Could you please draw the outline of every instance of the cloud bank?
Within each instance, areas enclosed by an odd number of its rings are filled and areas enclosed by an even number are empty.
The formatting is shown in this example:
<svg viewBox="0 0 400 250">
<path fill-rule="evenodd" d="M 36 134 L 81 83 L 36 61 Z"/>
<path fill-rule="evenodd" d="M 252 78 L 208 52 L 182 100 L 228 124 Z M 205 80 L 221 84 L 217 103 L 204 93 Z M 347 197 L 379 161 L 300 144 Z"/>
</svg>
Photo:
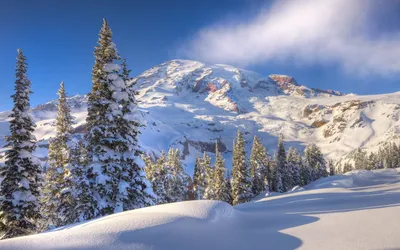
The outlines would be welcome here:
<svg viewBox="0 0 400 250">
<path fill-rule="evenodd" d="M 213 63 L 225 63 L 243 66 L 253 65 L 270 61 L 290 62 L 301 65 L 324 64 L 335 63 L 347 71 L 364 74 L 374 73 L 381 74 L 400 73 L 400 34 L 383 34 L 372 36 L 368 31 L 368 24 L 374 21 L 368 13 L 371 9 L 370 2 L 362 0 L 280 0 L 249 21 L 245 22 L 222 22 L 202 29 L 181 48 L 185 56 Z"/>
</svg>

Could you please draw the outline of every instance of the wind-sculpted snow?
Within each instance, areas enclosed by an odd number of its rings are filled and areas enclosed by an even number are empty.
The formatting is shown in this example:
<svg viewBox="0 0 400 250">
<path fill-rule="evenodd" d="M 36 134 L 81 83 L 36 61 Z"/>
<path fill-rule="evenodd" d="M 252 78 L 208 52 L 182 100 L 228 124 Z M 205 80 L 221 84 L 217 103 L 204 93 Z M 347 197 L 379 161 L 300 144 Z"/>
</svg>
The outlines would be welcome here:
<svg viewBox="0 0 400 250">
<path fill-rule="evenodd" d="M 191 201 L 168 204 L 119 213 L 83 223 L 63 227 L 46 233 L 0 241 L 0 249 L 127 249 L 198 250 L 289 249 L 399 249 L 400 245 L 398 217 L 400 213 L 400 174 L 395 170 L 363 171 L 354 171 L 347 174 L 324 178 L 308 185 L 305 189 L 284 194 L 267 197 L 233 207 L 225 203 L 216 201 Z"/>
</svg>

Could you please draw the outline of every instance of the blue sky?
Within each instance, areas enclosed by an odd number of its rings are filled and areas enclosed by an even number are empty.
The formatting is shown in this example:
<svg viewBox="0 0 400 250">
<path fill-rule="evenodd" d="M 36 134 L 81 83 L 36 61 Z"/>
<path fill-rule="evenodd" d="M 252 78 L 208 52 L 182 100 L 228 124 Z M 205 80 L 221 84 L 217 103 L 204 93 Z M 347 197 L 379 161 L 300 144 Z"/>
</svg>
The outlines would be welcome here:
<svg viewBox="0 0 400 250">
<path fill-rule="evenodd" d="M 400 51 L 394 48 L 398 41 L 400 1 L 378 1 L 368 4 L 364 1 L 354 0 L 348 13 L 342 13 L 343 6 L 335 4 L 326 8 L 311 3 L 308 9 L 294 8 L 293 4 L 281 0 L 282 6 L 276 6 L 274 1 L 239 0 L 167 1 L 100 1 L 89 0 L 53 1 L 49 0 L 25 1 L 16 0 L 11 1 L 0 1 L 0 87 L 0 111 L 11 109 L 12 102 L 9 96 L 13 94 L 15 60 L 17 48 L 21 48 L 27 57 L 29 65 L 28 75 L 32 82 L 33 93 L 31 100 L 33 106 L 55 98 L 59 83 L 64 79 L 69 95 L 88 93 L 91 87 L 91 68 L 94 62 L 93 51 L 103 17 L 107 18 L 112 28 L 115 42 L 121 55 L 126 58 L 134 76 L 157 64 L 176 58 L 192 59 L 215 63 L 225 63 L 256 71 L 265 75 L 273 73 L 293 75 L 301 84 L 313 87 L 365 94 L 400 91 L 398 62 L 400 58 Z M 349 36 L 347 27 L 354 28 L 357 40 Z M 311 18 L 310 23 L 323 23 L 315 27 L 303 20 L 305 16 Z M 331 19 L 319 22 L 319 18 L 332 15 Z M 339 37 L 336 44 L 330 42 Z M 220 40 L 225 42 L 221 50 Z M 356 44 L 352 48 L 346 44 Z M 316 15 L 322 11 L 323 16 Z M 243 42 L 237 46 L 236 41 Z M 280 27 L 277 31 L 272 27 Z M 314 29 L 314 33 L 306 33 Z"/>
</svg>

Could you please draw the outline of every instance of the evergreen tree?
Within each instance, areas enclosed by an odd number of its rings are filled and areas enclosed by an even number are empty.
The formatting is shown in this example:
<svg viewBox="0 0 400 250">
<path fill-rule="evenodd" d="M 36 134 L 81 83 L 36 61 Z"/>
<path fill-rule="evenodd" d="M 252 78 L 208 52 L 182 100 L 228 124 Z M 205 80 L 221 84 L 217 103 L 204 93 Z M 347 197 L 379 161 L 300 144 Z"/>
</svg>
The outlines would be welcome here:
<svg viewBox="0 0 400 250">
<path fill-rule="evenodd" d="M 66 188 L 61 193 L 61 199 L 68 201 L 68 204 L 72 204 L 73 209 L 70 210 L 68 206 L 62 207 L 61 205 L 59 213 L 62 219 L 62 225 L 85 221 L 95 217 L 97 204 L 92 195 L 88 178 L 87 177 L 87 152 L 83 142 L 80 140 L 72 139 L 69 145 L 70 155 L 68 164 L 65 168 L 64 182 L 66 183 Z"/>
<path fill-rule="evenodd" d="M 368 170 L 372 170 L 377 169 L 378 163 L 378 159 L 375 153 L 371 152 L 368 157 L 367 162 L 367 164 L 366 169 Z"/>
<path fill-rule="evenodd" d="M 334 176 L 335 174 L 335 166 L 333 160 L 329 160 L 329 174 L 330 176 Z"/>
<path fill-rule="evenodd" d="M 128 68 L 127 64 L 126 59 L 122 59 L 122 68 L 120 77 L 121 77 L 129 88 L 127 89 L 133 93 L 130 94 L 137 95 L 138 93 L 134 88 L 134 86 L 135 82 L 132 82 L 133 77 L 130 77 L 130 74 L 132 70 Z"/>
<path fill-rule="evenodd" d="M 216 159 L 214 171 L 214 199 L 224 201 L 229 203 L 231 201 L 229 185 L 229 181 L 226 180 L 225 175 L 226 170 L 225 166 L 225 162 L 222 155 L 219 151 L 218 144 L 218 140 L 216 143 Z"/>
<path fill-rule="evenodd" d="M 383 156 L 384 162 L 383 160 L 384 166 L 384 168 L 393 168 L 393 160 L 391 156 L 392 156 L 391 147 L 390 143 L 388 143 L 384 146 L 383 151 Z"/>
<path fill-rule="evenodd" d="M 236 141 L 235 140 L 233 149 L 232 172 L 232 192 L 233 206 L 242 203 L 247 202 L 252 198 L 251 187 L 250 172 L 246 161 L 245 142 L 242 133 L 238 130 Z"/>
<path fill-rule="evenodd" d="M 289 168 L 291 179 L 291 188 L 295 186 L 301 186 L 302 183 L 301 178 L 301 171 L 300 166 L 298 160 L 300 156 L 301 159 L 301 156 L 299 152 L 295 149 L 291 147 L 290 147 L 288 151 L 287 158 L 288 170 Z"/>
<path fill-rule="evenodd" d="M 49 167 L 46 172 L 46 183 L 43 190 L 42 213 L 50 227 L 57 227 L 65 225 L 66 221 L 64 221 L 65 215 L 64 213 L 68 213 L 73 210 L 72 198 L 66 194 L 66 190 L 70 191 L 72 187 L 69 185 L 72 183 L 65 181 L 65 176 L 70 174 L 66 168 L 69 162 L 70 154 L 70 150 L 68 145 L 71 138 L 73 119 L 67 102 L 64 82 L 62 82 L 57 93 L 59 95 L 58 102 L 58 111 L 56 121 L 56 134 L 54 138 L 49 141 Z"/>
<path fill-rule="evenodd" d="M 255 136 L 254 135 L 252 150 L 250 158 L 250 174 L 252 182 L 252 187 L 251 187 L 253 195 L 255 196 L 259 194 L 264 191 L 265 191 L 266 187 L 265 182 L 267 171 L 268 164 L 266 151 L 262 144 L 261 143 L 260 139 Z"/>
<path fill-rule="evenodd" d="M 147 179 L 151 182 L 153 191 L 156 196 L 156 204 L 160 204 L 167 203 L 168 201 L 166 187 L 166 185 L 168 170 L 166 167 L 167 157 L 164 151 L 162 151 L 160 156 L 153 161 L 150 156 L 145 157 L 146 171 L 146 175 Z"/>
<path fill-rule="evenodd" d="M 309 165 L 311 167 L 312 171 L 312 181 L 319 179 L 319 178 L 328 176 L 328 173 L 326 167 L 326 163 L 323 157 L 323 155 L 319 147 L 318 148 L 315 144 L 311 144 L 313 145 L 307 147 L 304 154 L 305 156 L 305 164 Z"/>
<path fill-rule="evenodd" d="M 343 169 L 343 173 L 345 173 L 349 172 L 353 170 L 353 166 L 348 162 L 346 164 L 345 162 Z"/>
<path fill-rule="evenodd" d="M 197 199 L 194 187 L 192 177 L 191 179 L 189 175 L 188 177 L 188 185 L 185 197 L 185 200 L 197 200 Z"/>
<path fill-rule="evenodd" d="M 165 169 L 166 167 L 166 176 L 165 185 L 164 190 L 165 188 L 166 195 L 165 199 L 167 203 L 176 202 L 185 200 L 186 191 L 188 186 L 188 181 L 186 173 L 184 171 L 182 164 L 181 165 L 179 150 L 177 149 L 170 148 L 168 154 Z"/>
<path fill-rule="evenodd" d="M 198 156 L 196 156 L 196 161 L 194 170 L 193 183 L 194 190 L 196 199 L 199 200 L 203 198 L 206 186 L 206 179 L 205 181 L 206 175 L 206 170 L 204 169 L 204 165 L 202 162 L 202 158 L 201 158 Z"/>
<path fill-rule="evenodd" d="M 203 156 L 201 163 L 203 165 L 202 167 L 205 171 L 205 191 L 204 189 L 203 199 L 214 200 L 215 198 L 215 188 L 214 169 L 211 164 L 211 158 L 204 151 Z"/>
<path fill-rule="evenodd" d="M 356 170 L 359 170 L 366 169 L 368 164 L 367 161 L 367 155 L 365 151 L 360 148 L 359 147 L 355 153 L 354 158 L 354 166 Z"/>
<path fill-rule="evenodd" d="M 225 185 L 226 193 L 224 192 L 225 195 L 222 200 L 232 205 L 233 203 L 232 192 L 232 188 L 231 183 L 232 179 L 231 172 L 228 170 L 227 169 L 227 174 L 225 180 Z"/>
<path fill-rule="evenodd" d="M 306 163 L 304 163 L 302 158 L 300 154 L 298 156 L 297 162 L 298 160 L 298 165 L 300 166 L 301 176 L 301 180 L 302 186 L 306 186 L 307 185 L 312 181 L 312 170 L 310 166 Z"/>
<path fill-rule="evenodd" d="M 277 171 L 276 170 L 276 152 L 274 152 L 274 154 L 270 162 L 269 163 L 270 172 L 271 172 L 270 176 L 269 180 L 270 179 L 271 186 L 269 191 L 275 191 L 276 193 L 276 182 L 277 180 L 276 175 Z M 282 181 L 280 178 L 280 186 L 282 185 L 281 181 Z M 268 178 L 267 176 L 267 180 L 268 182 Z"/>
<path fill-rule="evenodd" d="M 377 168 L 380 169 L 386 168 L 385 167 L 385 160 L 386 162 L 385 152 L 381 146 L 378 151 L 378 164 Z"/>
<path fill-rule="evenodd" d="M 292 184 L 292 178 L 287 165 L 286 158 L 286 152 L 284 147 L 283 140 L 282 136 L 280 136 L 278 143 L 278 148 L 276 156 L 276 191 L 279 192 L 285 192 L 289 190 Z"/>
<path fill-rule="evenodd" d="M 30 107 L 30 103 L 31 83 L 27 77 L 27 66 L 26 59 L 21 50 L 18 50 L 16 69 L 15 93 L 12 97 L 14 104 L 10 117 L 10 136 L 6 137 L 7 142 L 6 146 L 8 149 L 5 154 L 6 161 L 4 167 L 0 169 L 0 179 L 2 179 L 0 186 L 0 232 L 2 232 L 2 239 L 25 235 L 33 233 L 37 231 L 40 218 L 41 220 L 39 199 L 40 195 L 40 187 L 42 180 L 40 162 L 32 154 L 36 147 L 36 140 L 32 133 L 35 126 L 29 113 Z"/>
<path fill-rule="evenodd" d="M 128 68 L 126 61 L 126 59 L 123 59 L 122 62 L 122 72 L 121 77 L 126 83 L 132 79 L 130 76 L 131 71 L 132 70 Z"/>
<path fill-rule="evenodd" d="M 399 147 L 395 144 L 397 143 L 392 143 L 391 145 L 392 147 L 391 152 L 392 164 L 392 168 L 398 168 L 399 166 Z"/>
<path fill-rule="evenodd" d="M 88 175 L 91 186 L 91 190 L 97 202 L 97 215 L 101 216 L 145 206 L 151 204 L 150 197 L 146 192 L 146 184 L 142 174 L 142 170 L 136 162 L 136 159 L 141 153 L 138 147 L 137 138 L 139 124 L 135 117 L 137 104 L 133 92 L 129 90 L 125 82 L 121 77 L 121 67 L 117 64 L 120 59 L 115 45 L 112 41 L 112 32 L 105 18 L 99 36 L 98 45 L 95 49 L 95 63 L 92 74 L 92 90 L 88 98 L 88 113 L 87 120 L 88 132 L 86 136 L 89 160 L 88 169 Z"/>
<path fill-rule="evenodd" d="M 269 192 L 271 191 L 272 185 L 273 176 L 272 163 L 269 155 L 267 151 L 266 152 L 266 157 L 264 169 L 265 170 L 264 177 L 264 182 L 265 190 Z"/>
</svg>

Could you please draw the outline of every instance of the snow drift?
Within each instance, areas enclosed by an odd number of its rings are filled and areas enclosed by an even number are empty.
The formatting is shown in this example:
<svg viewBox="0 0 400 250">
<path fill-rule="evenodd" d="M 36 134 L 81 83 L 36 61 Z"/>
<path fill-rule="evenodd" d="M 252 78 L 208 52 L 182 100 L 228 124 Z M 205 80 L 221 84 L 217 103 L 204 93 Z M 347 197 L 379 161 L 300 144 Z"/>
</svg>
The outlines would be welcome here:
<svg viewBox="0 0 400 250">
<path fill-rule="evenodd" d="M 394 169 L 374 171 L 354 171 L 344 175 L 327 177 L 310 184 L 303 190 L 275 196 L 262 198 L 248 203 L 233 207 L 225 203 L 216 201 L 192 201 L 161 205 L 116 214 L 79 224 L 67 226 L 45 233 L 0 241 L 1 249 L 161 249 L 195 249 L 230 249 L 342 249 L 398 249 L 400 245 L 398 234 L 400 227 L 398 220 L 400 212 L 400 175 Z"/>
</svg>

